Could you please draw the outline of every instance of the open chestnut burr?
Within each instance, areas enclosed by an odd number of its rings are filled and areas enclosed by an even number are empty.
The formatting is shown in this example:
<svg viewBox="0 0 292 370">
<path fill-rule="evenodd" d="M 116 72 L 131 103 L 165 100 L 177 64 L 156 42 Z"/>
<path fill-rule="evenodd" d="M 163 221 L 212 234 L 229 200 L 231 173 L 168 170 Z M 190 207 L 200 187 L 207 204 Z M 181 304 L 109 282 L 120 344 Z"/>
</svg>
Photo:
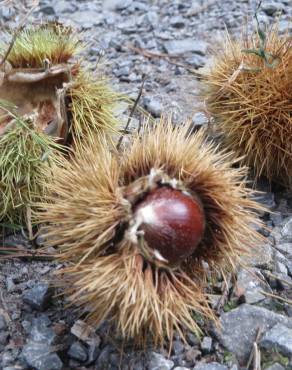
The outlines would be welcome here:
<svg viewBox="0 0 292 370">
<path fill-rule="evenodd" d="M 109 88 L 105 76 L 99 71 L 89 72 L 86 61 L 81 62 L 80 52 L 85 46 L 72 29 L 53 22 L 29 25 L 18 31 L 9 30 L 6 36 L 10 43 L 0 40 L 0 223 L 3 229 L 12 225 L 21 226 L 25 224 L 33 203 L 42 197 L 43 188 L 40 184 L 42 175 L 42 168 L 58 161 L 60 153 L 67 153 L 59 144 L 74 147 L 74 141 L 86 141 L 86 137 L 92 133 L 107 133 L 108 137 L 116 131 L 115 126 L 117 122 L 112 109 L 119 96 Z M 47 181 L 52 177 L 51 173 Z"/>
<path fill-rule="evenodd" d="M 40 206 L 40 220 L 46 224 L 46 245 L 59 247 L 61 261 L 72 262 L 61 271 L 64 290 L 72 303 L 88 314 L 88 319 L 96 325 L 106 318 L 112 319 L 119 333 L 126 339 L 133 338 L 137 340 L 153 339 L 155 343 L 162 343 L 165 338 L 171 339 L 175 329 L 182 337 L 186 328 L 199 334 L 200 328 L 195 319 L 196 315 L 215 320 L 215 315 L 210 307 L 205 289 L 208 275 L 220 272 L 224 274 L 234 268 L 240 256 L 259 244 L 261 238 L 253 226 L 259 223 L 255 212 L 262 207 L 249 198 L 254 192 L 245 186 L 245 169 L 232 167 L 235 161 L 230 154 L 219 152 L 212 143 L 207 142 L 204 132 L 200 131 L 193 135 L 189 134 L 189 125 L 172 127 L 170 119 L 162 118 L 160 123 L 153 127 L 146 123 L 140 135 L 134 135 L 130 144 L 118 154 L 110 152 L 105 144 L 93 142 L 87 147 L 78 147 L 74 158 L 55 169 L 55 178 L 47 186 L 48 196 Z"/>
</svg>

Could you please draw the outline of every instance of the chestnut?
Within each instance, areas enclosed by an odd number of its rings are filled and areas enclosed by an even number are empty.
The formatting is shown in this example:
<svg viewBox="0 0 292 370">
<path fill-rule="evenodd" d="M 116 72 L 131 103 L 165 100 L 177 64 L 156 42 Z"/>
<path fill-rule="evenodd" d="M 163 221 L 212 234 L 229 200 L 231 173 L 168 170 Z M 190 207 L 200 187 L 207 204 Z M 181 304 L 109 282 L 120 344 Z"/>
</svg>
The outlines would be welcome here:
<svg viewBox="0 0 292 370">
<path fill-rule="evenodd" d="M 205 225 L 205 218 L 203 208 L 199 200 L 186 193 L 167 186 L 161 186 L 150 192 L 134 209 L 134 217 L 140 220 L 139 231 L 142 231 L 144 240 L 147 244 L 147 247 L 151 249 L 154 258 L 164 263 L 172 265 L 177 265 L 192 254 L 195 250 L 200 242 L 204 233 Z"/>
</svg>

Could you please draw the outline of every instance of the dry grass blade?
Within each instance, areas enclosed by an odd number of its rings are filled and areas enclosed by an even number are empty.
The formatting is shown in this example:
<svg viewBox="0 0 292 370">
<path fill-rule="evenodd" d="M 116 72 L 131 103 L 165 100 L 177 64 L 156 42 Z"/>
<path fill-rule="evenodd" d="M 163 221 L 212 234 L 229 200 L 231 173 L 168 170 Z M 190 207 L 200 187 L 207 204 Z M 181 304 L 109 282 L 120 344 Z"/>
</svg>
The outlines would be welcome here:
<svg viewBox="0 0 292 370">
<path fill-rule="evenodd" d="M 22 259 L 39 260 L 41 259 L 44 260 L 54 259 L 54 256 L 48 253 L 38 251 L 34 250 L 29 250 L 20 246 L 18 247 L 9 247 L 1 246 L 0 249 L 0 261 L 3 260 L 13 259 L 18 258 Z"/>
</svg>

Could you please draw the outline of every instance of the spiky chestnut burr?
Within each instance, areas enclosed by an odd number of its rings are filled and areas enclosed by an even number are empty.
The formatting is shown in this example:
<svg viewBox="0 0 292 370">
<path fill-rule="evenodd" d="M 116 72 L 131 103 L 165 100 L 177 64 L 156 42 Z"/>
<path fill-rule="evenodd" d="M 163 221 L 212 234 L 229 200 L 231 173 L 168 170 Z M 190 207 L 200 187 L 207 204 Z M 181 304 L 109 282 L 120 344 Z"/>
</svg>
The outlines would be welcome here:
<svg viewBox="0 0 292 370">
<path fill-rule="evenodd" d="M 234 161 L 229 154 L 217 152 L 214 146 L 207 142 L 202 131 L 188 136 L 189 125 L 174 128 L 167 119 L 163 119 L 154 129 L 146 125 L 141 136 L 136 135 L 121 155 L 112 154 L 105 145 L 94 142 L 87 147 L 78 147 L 73 159 L 54 169 L 55 177 L 47 186 L 48 196 L 40 206 L 39 218 L 45 225 L 47 246 L 58 246 L 61 260 L 71 262 L 70 266 L 63 269 L 60 280 L 71 301 L 89 314 L 89 319 L 95 325 L 107 317 L 111 318 L 125 338 L 143 339 L 152 337 L 156 343 L 163 341 L 165 337 L 171 339 L 175 329 L 183 336 L 183 329 L 187 328 L 198 333 L 200 329 L 194 319 L 194 312 L 208 318 L 216 319 L 210 308 L 205 290 L 208 272 L 204 266 L 208 265 L 211 273 L 228 271 L 234 268 L 240 256 L 258 244 L 260 238 L 253 225 L 259 223 L 253 210 L 262 209 L 249 197 L 253 192 L 244 185 L 245 169 L 233 168 Z"/>
<path fill-rule="evenodd" d="M 59 157 L 54 153 L 61 148 L 55 143 L 53 139 L 36 130 L 33 123 L 33 117 L 29 118 L 25 118 L 14 117 L 13 125 L 5 135 L 0 135 L 0 225 L 4 224 L 8 227 L 9 225 L 16 226 L 23 226 L 28 220 L 28 209 L 32 206 L 33 202 L 39 201 L 43 193 L 44 188 L 41 183 L 45 181 L 43 170 L 46 166 L 48 170 L 52 162 L 57 163 Z"/>
<path fill-rule="evenodd" d="M 203 92 L 207 108 L 217 122 L 218 131 L 222 134 L 223 142 L 227 148 L 234 151 L 238 157 L 242 158 L 241 163 L 254 169 L 255 179 L 262 175 L 266 176 L 270 182 L 277 182 L 289 187 L 292 185 L 292 99 L 292 42 L 288 31 L 283 35 L 279 35 L 277 24 L 266 33 L 264 41 L 257 33 L 248 36 L 244 35 L 241 40 L 234 40 L 227 34 L 223 43 L 218 50 L 213 52 L 213 60 L 202 70 Z"/>
</svg>

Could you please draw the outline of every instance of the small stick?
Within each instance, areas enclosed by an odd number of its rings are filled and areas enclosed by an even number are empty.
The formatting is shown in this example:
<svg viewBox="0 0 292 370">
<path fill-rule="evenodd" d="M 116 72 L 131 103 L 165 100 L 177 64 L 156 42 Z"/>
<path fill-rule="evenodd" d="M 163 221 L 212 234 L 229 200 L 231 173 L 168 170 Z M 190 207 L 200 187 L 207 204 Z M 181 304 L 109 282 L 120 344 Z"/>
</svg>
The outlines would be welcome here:
<svg viewBox="0 0 292 370">
<path fill-rule="evenodd" d="M 33 236 L 32 224 L 31 220 L 31 216 L 32 212 L 31 211 L 31 207 L 29 206 L 28 205 L 26 210 L 27 222 L 27 227 L 29 234 L 29 240 L 33 240 L 34 237 Z"/>
<path fill-rule="evenodd" d="M 260 368 L 260 351 L 259 351 L 257 343 L 255 343 L 253 344 L 254 352 L 253 369 L 254 370 L 260 370 L 261 366 Z"/>
<path fill-rule="evenodd" d="M 153 58 L 158 58 L 166 60 L 169 63 L 176 66 L 181 67 L 187 70 L 188 71 L 196 74 L 196 73 L 192 67 L 185 64 L 173 61 L 172 59 L 176 59 L 179 58 L 179 55 L 171 56 L 165 53 L 152 52 L 152 51 L 140 48 L 135 47 L 131 45 L 128 45 L 128 48 L 133 51 L 145 57 L 150 59 Z"/>
<path fill-rule="evenodd" d="M 219 312 L 224 305 L 228 297 L 228 295 L 230 287 L 231 277 L 231 273 L 226 280 L 224 282 L 224 288 L 221 296 L 216 307 L 216 310 L 219 314 Z"/>
<path fill-rule="evenodd" d="M 257 331 L 256 337 L 254 343 L 253 342 L 253 347 L 247 364 L 246 369 L 250 369 L 249 368 L 251 364 L 253 359 L 256 357 L 257 353 L 257 344 L 259 340 L 262 333 L 262 327 L 259 327 Z M 255 370 L 255 368 L 253 369 Z"/>
<path fill-rule="evenodd" d="M 286 284 L 290 287 L 292 287 L 292 283 L 283 279 L 280 277 L 268 271 L 264 272 L 271 277 L 272 277 Z"/>
<path fill-rule="evenodd" d="M 260 291 L 260 293 L 265 295 L 279 300 L 285 302 L 283 303 L 287 303 L 291 305 L 292 305 L 292 300 L 284 298 L 275 294 L 269 293 L 264 291 Z"/>
<path fill-rule="evenodd" d="M 142 95 L 144 84 L 146 80 L 146 76 L 144 74 L 142 77 L 142 83 L 137 97 L 131 111 L 126 125 L 124 129 L 124 132 L 127 132 L 129 126 L 135 111 L 137 107 L 139 101 Z M 121 136 L 118 142 L 116 149 L 119 150 L 121 144 L 124 136 L 125 135 L 121 135 Z"/>
</svg>

